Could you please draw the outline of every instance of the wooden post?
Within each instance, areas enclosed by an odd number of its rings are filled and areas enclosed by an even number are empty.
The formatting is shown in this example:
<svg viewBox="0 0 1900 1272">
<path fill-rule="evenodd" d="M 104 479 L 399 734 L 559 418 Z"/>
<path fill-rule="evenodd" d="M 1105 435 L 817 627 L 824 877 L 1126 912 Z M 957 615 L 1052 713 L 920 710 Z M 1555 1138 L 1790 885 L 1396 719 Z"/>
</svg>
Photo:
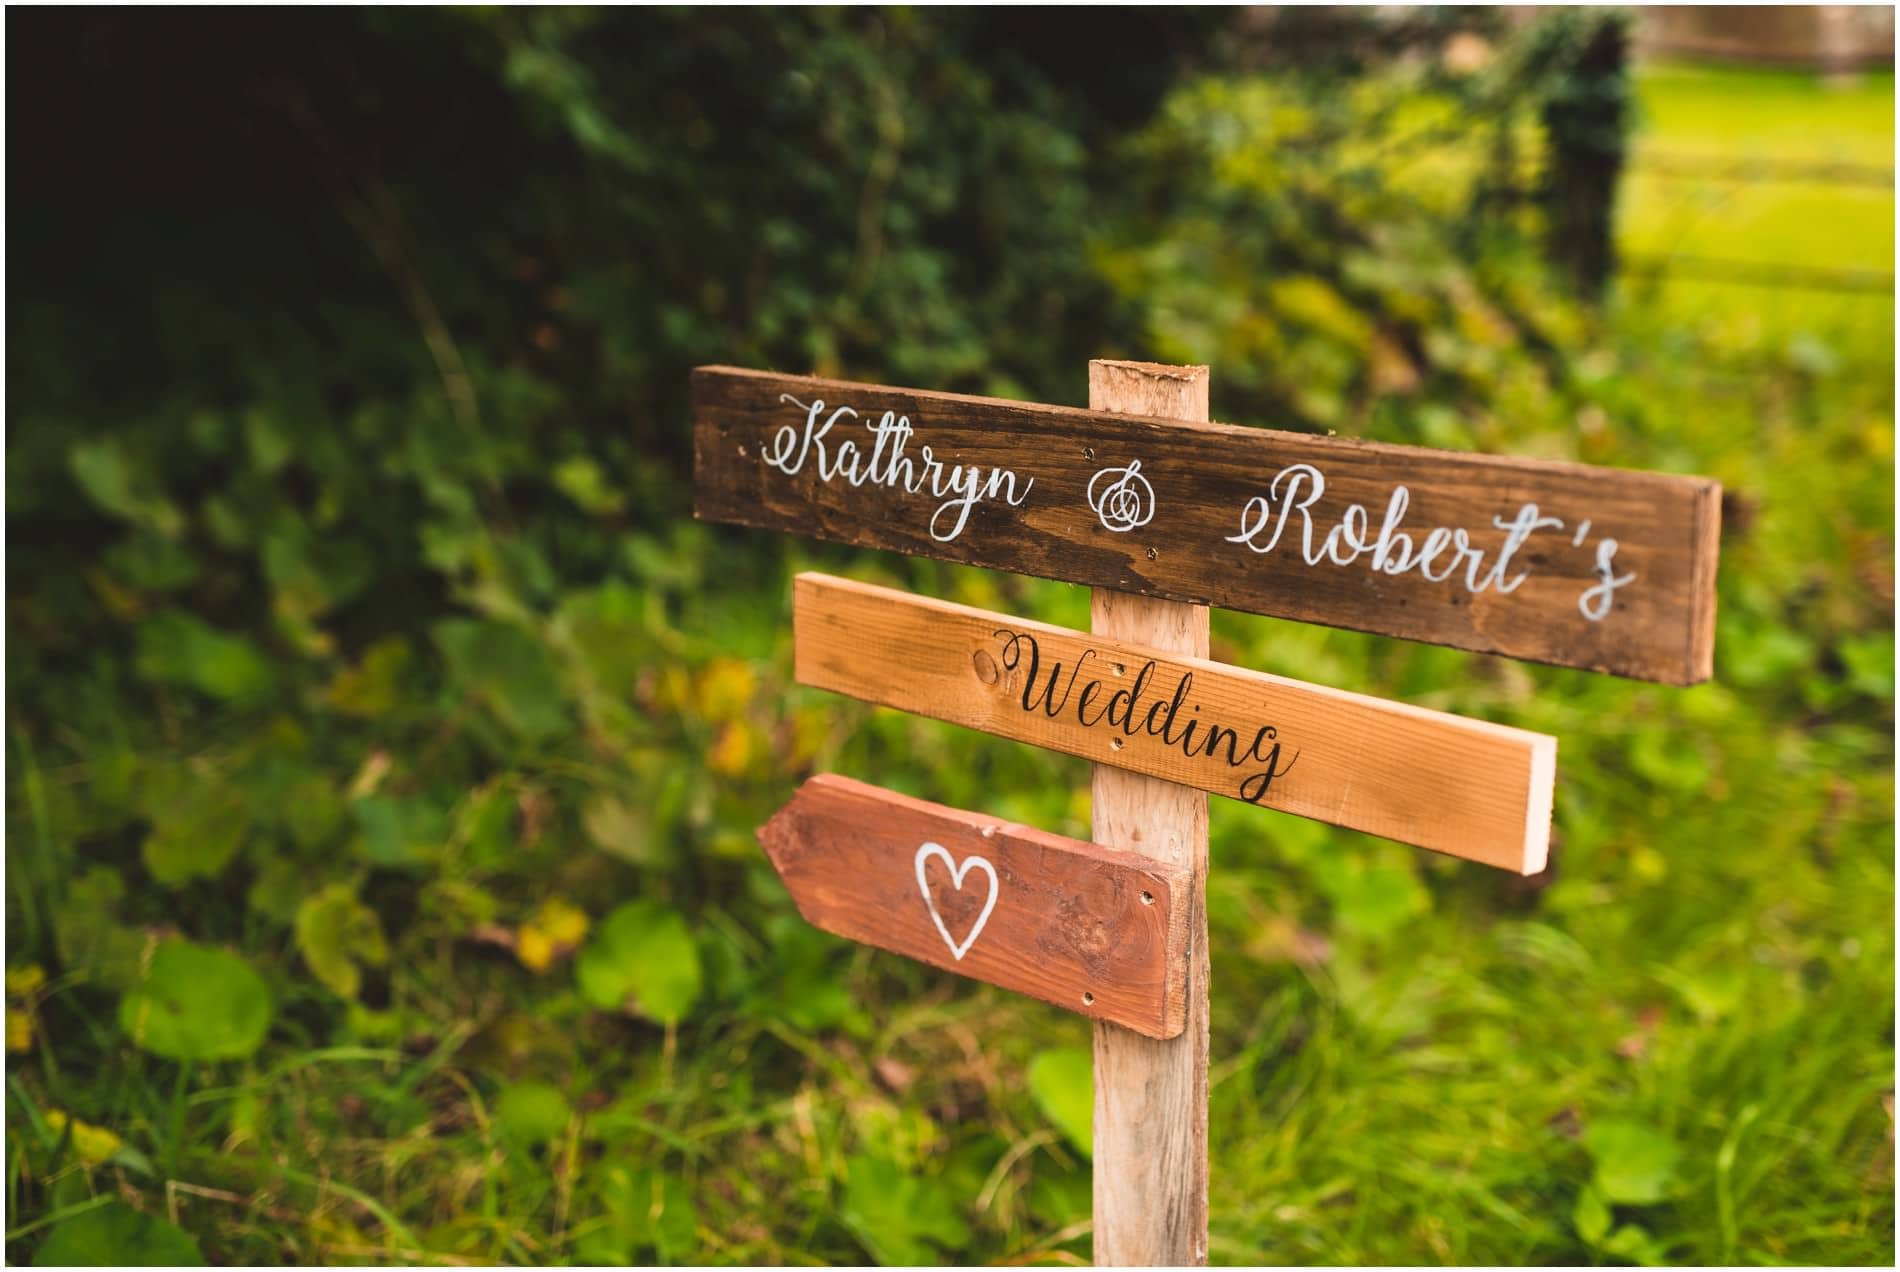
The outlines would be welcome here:
<svg viewBox="0 0 1900 1272">
<path fill-rule="evenodd" d="M 1099 843 L 1192 869 L 1185 1031 L 1175 1038 L 1160 1041 L 1099 1020 L 1094 1027 L 1093 1243 L 1096 1265 L 1203 1265 L 1207 1262 L 1208 959 L 1204 889 L 1208 849 L 1207 794 L 1189 787 L 1098 764 L 1092 775 L 1093 839 Z M 1095 360 L 1089 366 L 1090 409 L 1199 422 L 1209 419 L 1209 369 Z M 1098 588 L 1092 591 L 1092 632 L 1200 659 L 1209 656 L 1208 607 Z M 1105 468 L 1129 466 L 1139 455 L 1091 457 Z M 1126 535 L 1130 552 L 1146 553 L 1139 529 Z"/>
</svg>

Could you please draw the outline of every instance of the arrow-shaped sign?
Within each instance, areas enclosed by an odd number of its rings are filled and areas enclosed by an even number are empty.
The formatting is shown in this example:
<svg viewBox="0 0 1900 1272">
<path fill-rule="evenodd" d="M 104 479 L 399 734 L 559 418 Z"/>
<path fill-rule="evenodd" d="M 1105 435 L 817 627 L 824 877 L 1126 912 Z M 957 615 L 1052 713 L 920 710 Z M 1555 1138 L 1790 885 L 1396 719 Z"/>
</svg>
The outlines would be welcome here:
<svg viewBox="0 0 1900 1272">
<path fill-rule="evenodd" d="M 811 777 L 759 832 L 763 847 L 804 917 L 816 927 L 1162 1039 L 1183 1030 L 1190 872 L 1148 858 L 961 811 L 830 774 Z"/>
</svg>

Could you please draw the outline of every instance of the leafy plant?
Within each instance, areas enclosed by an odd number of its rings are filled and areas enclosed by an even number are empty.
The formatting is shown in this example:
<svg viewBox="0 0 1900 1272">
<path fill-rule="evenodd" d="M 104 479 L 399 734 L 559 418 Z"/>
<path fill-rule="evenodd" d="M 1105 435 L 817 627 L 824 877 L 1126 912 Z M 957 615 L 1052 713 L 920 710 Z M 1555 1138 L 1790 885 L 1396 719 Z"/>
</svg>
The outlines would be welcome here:
<svg viewBox="0 0 1900 1272">
<path fill-rule="evenodd" d="M 698 952 L 682 918 L 677 913 L 653 902 L 631 902 L 617 908 L 603 921 L 577 959 L 576 973 L 583 996 L 594 1006 L 609 1010 L 624 1010 L 669 1026 L 677 1025 L 699 997 L 702 981 Z"/>
<path fill-rule="evenodd" d="M 206 1263 L 198 1246 L 190 1235 L 165 1219 L 140 1213 L 116 1199 L 58 1224 L 36 1250 L 32 1265 L 43 1267 L 178 1266 L 202 1266 Z"/>
<path fill-rule="evenodd" d="M 270 991 L 261 977 L 242 958 L 226 951 L 177 940 L 161 942 L 153 952 L 140 982 L 120 999 L 119 1025 L 136 1045 L 158 1056 L 179 1061 L 202 1061 L 243 1058 L 254 1053 L 263 1043 L 274 1013 Z"/>
<path fill-rule="evenodd" d="M 971 1235 L 958 1207 L 939 1182 L 908 1173 L 894 1163 L 877 1157 L 859 1156 L 848 1162 L 844 1192 L 839 1209 L 840 1218 L 878 1263 L 893 1266 L 934 1264 L 941 1261 L 941 1251 L 961 1248 Z"/>
</svg>

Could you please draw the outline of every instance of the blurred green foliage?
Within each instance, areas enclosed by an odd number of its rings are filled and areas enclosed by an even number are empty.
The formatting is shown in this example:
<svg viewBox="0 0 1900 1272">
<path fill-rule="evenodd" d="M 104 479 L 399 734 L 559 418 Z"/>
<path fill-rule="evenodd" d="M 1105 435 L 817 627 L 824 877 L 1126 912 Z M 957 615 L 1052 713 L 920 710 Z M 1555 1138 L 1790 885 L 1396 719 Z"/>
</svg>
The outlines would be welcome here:
<svg viewBox="0 0 1900 1272">
<path fill-rule="evenodd" d="M 1087 1254 L 1089 1128 L 1083 1022 L 814 932 L 796 916 L 751 835 L 803 775 L 823 767 L 1078 836 L 1087 832 L 1085 765 L 793 687 L 786 616 L 790 573 L 809 564 L 1080 626 L 1083 589 L 695 525 L 688 517 L 686 371 L 716 362 L 1077 402 L 1091 355 L 1211 363 L 1222 418 L 1427 444 L 1712 474 L 1728 485 L 1716 682 L 1678 691 L 1232 614 L 1216 618 L 1216 657 L 1555 733 L 1562 741 L 1556 869 L 1527 884 L 1360 836 L 1216 800 L 1208 907 L 1215 946 L 1213 1258 L 1223 1262 L 1892 1261 L 1892 307 L 1770 335 L 1617 297 L 1593 314 L 1550 285 L 1537 204 L 1548 49 L 1451 10 L 1407 36 L 1416 56 L 1254 70 L 1221 15 L 1129 13 L 1086 42 L 1065 17 L 977 11 L 530 12 L 245 13 L 214 21 L 122 11 L 17 17 L 15 85 L 57 124 L 15 133 L 8 513 L 8 1256 L 121 1257 L 135 1245 L 221 1261 L 1073 1261 Z"/>
</svg>

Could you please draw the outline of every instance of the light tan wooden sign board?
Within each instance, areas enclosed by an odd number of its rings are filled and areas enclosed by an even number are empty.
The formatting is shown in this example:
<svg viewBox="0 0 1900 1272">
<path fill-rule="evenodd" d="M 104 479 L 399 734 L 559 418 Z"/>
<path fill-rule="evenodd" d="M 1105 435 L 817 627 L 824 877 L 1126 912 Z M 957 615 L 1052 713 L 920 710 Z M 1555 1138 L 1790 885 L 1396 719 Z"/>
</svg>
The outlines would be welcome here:
<svg viewBox="0 0 1900 1272">
<path fill-rule="evenodd" d="M 799 682 L 1233 798 L 1522 873 L 1537 873 L 1547 860 L 1557 741 L 1549 736 L 1275 676 L 845 579 L 806 572 L 794 584 L 795 674 Z"/>
<path fill-rule="evenodd" d="M 1183 1030 L 1191 871 L 1142 857 L 898 794 L 828 773 L 810 778 L 760 831 L 761 844 L 807 922 L 833 934 L 894 952 L 1156 1038 L 1170 1038 Z"/>
</svg>

